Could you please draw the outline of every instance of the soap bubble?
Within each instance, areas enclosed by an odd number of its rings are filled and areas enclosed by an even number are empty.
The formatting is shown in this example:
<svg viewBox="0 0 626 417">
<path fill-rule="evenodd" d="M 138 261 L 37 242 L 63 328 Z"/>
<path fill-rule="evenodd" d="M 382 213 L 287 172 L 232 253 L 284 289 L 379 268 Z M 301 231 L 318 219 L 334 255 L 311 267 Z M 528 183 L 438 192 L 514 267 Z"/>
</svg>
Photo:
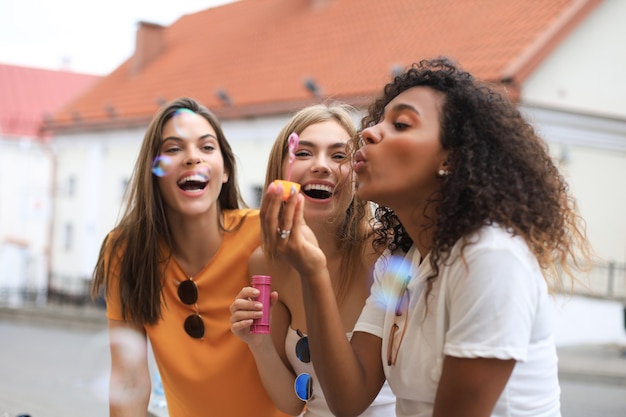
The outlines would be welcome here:
<svg viewBox="0 0 626 417">
<path fill-rule="evenodd" d="M 185 138 L 189 136 L 189 134 L 186 129 L 184 121 L 191 115 L 195 114 L 191 109 L 184 108 L 176 110 L 172 119 L 174 124 L 174 127 L 177 133 L 181 138 Z"/>
<path fill-rule="evenodd" d="M 152 173 L 159 177 L 163 177 L 169 174 L 169 169 L 172 164 L 171 158 L 167 156 L 163 155 L 158 155 L 154 160 L 152 166 Z"/>
<path fill-rule="evenodd" d="M 385 305 L 396 305 L 399 297 L 401 296 L 403 286 L 411 279 L 412 264 L 410 259 L 400 256 L 394 255 L 383 259 L 385 263 L 382 279 L 383 296 L 384 296 Z"/>
<path fill-rule="evenodd" d="M 110 402 L 120 404 L 129 402 L 137 398 L 143 391 L 140 387 L 119 389 L 110 387 L 111 369 L 111 358 L 110 349 L 114 348 L 119 354 L 118 359 L 124 369 L 137 369 L 146 364 L 147 342 L 143 335 L 134 330 L 126 328 L 115 328 L 96 334 L 84 348 L 80 361 L 79 367 L 81 374 L 78 385 L 88 388 L 96 399 L 104 403 Z"/>
</svg>

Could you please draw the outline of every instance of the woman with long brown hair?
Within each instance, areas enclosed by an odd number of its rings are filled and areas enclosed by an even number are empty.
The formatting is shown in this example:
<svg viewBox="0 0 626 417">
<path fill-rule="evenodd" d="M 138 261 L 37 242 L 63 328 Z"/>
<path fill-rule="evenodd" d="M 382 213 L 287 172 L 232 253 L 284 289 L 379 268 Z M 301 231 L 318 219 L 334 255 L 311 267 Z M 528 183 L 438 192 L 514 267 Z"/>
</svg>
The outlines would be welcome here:
<svg viewBox="0 0 626 417">
<path fill-rule="evenodd" d="M 230 332 L 229 305 L 241 288 L 249 282 L 247 259 L 260 242 L 258 210 L 245 209 L 237 187 L 235 157 L 216 117 L 205 107 L 190 98 L 181 98 L 165 105 L 153 118 L 145 135 L 130 184 L 128 203 L 124 216 L 104 241 L 94 273 L 92 293 L 95 297 L 104 290 L 111 338 L 110 413 L 112 417 L 146 415 L 150 391 L 150 379 L 147 362 L 146 347 L 149 339 L 163 384 L 170 417 L 280 415 L 263 388 L 253 358 L 246 345 Z M 134 334 L 141 345 L 130 353 L 117 335 Z"/>
</svg>

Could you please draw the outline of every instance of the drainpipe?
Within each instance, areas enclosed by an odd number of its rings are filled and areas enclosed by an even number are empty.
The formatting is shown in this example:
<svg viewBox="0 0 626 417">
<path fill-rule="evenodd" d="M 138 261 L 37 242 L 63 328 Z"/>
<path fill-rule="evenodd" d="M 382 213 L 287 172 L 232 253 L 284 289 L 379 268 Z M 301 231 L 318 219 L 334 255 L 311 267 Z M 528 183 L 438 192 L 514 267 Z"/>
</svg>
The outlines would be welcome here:
<svg viewBox="0 0 626 417">
<path fill-rule="evenodd" d="M 48 232 L 45 252 L 47 257 L 46 264 L 47 275 L 46 296 L 45 303 L 47 303 L 49 298 L 52 285 L 52 250 L 54 231 L 55 210 L 57 194 L 56 180 L 57 174 L 57 160 L 56 155 L 49 142 L 52 138 L 46 136 L 46 126 L 44 122 L 40 128 L 37 142 L 44 153 L 48 155 L 50 162 L 51 169 L 50 176 L 49 193 L 50 209 L 48 223 Z"/>
</svg>

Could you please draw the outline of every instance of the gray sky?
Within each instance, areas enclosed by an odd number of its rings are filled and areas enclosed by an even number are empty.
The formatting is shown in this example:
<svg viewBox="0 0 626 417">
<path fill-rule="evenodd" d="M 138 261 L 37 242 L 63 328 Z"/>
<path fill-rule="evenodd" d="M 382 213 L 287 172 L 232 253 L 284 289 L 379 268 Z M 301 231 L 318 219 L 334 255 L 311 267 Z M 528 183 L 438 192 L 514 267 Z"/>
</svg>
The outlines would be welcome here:
<svg viewBox="0 0 626 417">
<path fill-rule="evenodd" d="M 67 69 L 77 72 L 105 75 L 112 71 L 133 53 L 137 23 L 142 20 L 165 25 L 169 25 L 181 16 L 237 0 L 109 0 L 100 2 L 81 0 L 0 0 L 0 63 L 28 66 L 50 69 Z"/>
</svg>

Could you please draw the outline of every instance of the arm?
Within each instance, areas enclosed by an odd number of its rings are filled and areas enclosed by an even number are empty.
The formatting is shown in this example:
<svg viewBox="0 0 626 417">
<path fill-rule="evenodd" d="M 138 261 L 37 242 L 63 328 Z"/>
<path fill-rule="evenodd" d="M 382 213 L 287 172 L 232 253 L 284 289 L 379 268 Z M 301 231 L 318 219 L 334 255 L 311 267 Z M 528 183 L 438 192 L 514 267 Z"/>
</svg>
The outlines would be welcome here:
<svg viewBox="0 0 626 417">
<path fill-rule="evenodd" d="M 489 417 L 511 374 L 515 365 L 515 360 L 504 360 L 488 358 L 461 358 L 445 356 L 441 376 L 438 386 L 433 413 L 433 417 Z"/>
<path fill-rule="evenodd" d="M 358 332 L 353 335 L 352 342 L 347 341 L 326 264 L 326 258 L 318 246 L 314 234 L 306 224 L 303 217 L 304 198 L 297 194 L 292 195 L 282 209 L 281 217 L 282 191 L 271 184 L 261 206 L 261 213 L 264 241 L 268 252 L 277 254 L 299 272 L 302 281 L 303 297 L 307 321 L 307 330 L 313 363 L 328 404 L 332 412 L 338 416 L 355 416 L 361 414 L 373 401 L 385 380 L 380 354 L 381 350 L 381 339 L 369 334 Z M 277 231 L 279 229 L 292 229 L 287 239 L 281 239 Z"/>
<path fill-rule="evenodd" d="M 261 380 L 266 391 L 274 403 L 282 412 L 292 415 L 299 415 L 305 404 L 296 397 L 294 390 L 295 375 L 291 368 L 278 352 L 276 343 L 282 340 L 283 347 L 289 320 L 289 313 L 285 306 L 277 300 L 277 292 L 272 292 L 272 301 L 271 334 L 250 334 L 250 327 L 254 318 L 260 317 L 261 309 L 256 302 L 249 300 L 258 294 L 258 290 L 251 287 L 244 287 L 231 306 L 231 331 L 248 344 L 254 357 Z M 284 358 L 284 347 L 281 354 Z"/>
<path fill-rule="evenodd" d="M 109 319 L 108 323 L 109 331 L 111 359 L 111 374 L 109 390 L 109 408 L 111 417 L 126 417 L 145 416 L 147 412 L 151 388 L 151 383 L 147 358 L 147 341 L 144 329 L 139 326 L 135 326 L 123 321 Z"/>
<path fill-rule="evenodd" d="M 249 300 L 256 296 L 256 290 L 250 287 L 245 287 L 240 293 L 231 306 L 231 331 L 249 345 L 251 351 L 254 357 L 260 377 L 266 391 L 274 403 L 282 412 L 292 415 L 298 415 L 303 411 L 304 403 L 295 396 L 294 385 L 295 375 L 286 357 L 284 350 L 284 344 L 290 320 L 290 314 L 288 308 L 281 302 L 277 300 L 278 295 L 274 290 L 271 295 L 271 318 L 270 335 L 256 334 L 250 334 L 250 327 L 253 321 L 260 313 L 261 309 L 255 301 Z M 252 254 L 249 261 L 249 275 L 259 274 L 268 276 L 268 269 L 262 249 L 258 247 Z"/>
</svg>

